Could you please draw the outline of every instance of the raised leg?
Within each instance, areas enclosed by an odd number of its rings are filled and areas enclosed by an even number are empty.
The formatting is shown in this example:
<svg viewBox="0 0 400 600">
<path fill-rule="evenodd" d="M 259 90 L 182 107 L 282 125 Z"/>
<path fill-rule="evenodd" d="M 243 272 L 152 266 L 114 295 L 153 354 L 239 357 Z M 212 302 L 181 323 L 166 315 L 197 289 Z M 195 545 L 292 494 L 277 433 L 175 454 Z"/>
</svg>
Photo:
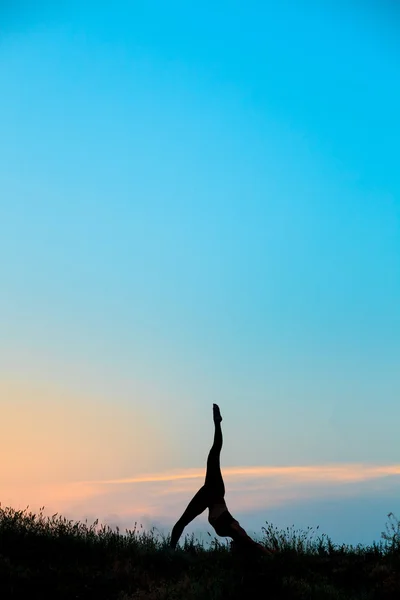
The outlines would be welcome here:
<svg viewBox="0 0 400 600">
<path fill-rule="evenodd" d="M 173 528 L 171 533 L 170 546 L 175 548 L 179 539 L 181 536 L 185 527 L 208 507 L 209 502 L 209 498 L 206 487 L 204 485 L 196 494 L 190 502 L 182 515 Z"/>
<path fill-rule="evenodd" d="M 213 445 L 209 453 L 207 461 L 207 468 L 205 482 L 205 486 L 213 502 L 223 499 L 225 494 L 225 488 L 220 467 L 220 457 L 223 441 L 221 425 L 222 419 L 218 405 L 214 404 L 213 407 L 213 415 L 215 428 Z"/>
</svg>

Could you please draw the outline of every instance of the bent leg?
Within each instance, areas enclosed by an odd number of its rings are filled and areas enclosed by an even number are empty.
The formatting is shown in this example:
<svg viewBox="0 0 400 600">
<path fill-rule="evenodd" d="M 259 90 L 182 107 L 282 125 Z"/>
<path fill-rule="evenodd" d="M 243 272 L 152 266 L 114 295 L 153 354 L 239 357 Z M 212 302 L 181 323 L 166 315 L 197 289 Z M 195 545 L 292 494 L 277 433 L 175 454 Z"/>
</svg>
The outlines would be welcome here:
<svg viewBox="0 0 400 600">
<path fill-rule="evenodd" d="M 171 547 L 175 548 L 179 539 L 180 538 L 185 527 L 206 509 L 209 503 L 209 498 L 206 487 L 204 485 L 196 494 L 190 502 L 182 515 L 172 529 L 170 543 Z"/>
</svg>

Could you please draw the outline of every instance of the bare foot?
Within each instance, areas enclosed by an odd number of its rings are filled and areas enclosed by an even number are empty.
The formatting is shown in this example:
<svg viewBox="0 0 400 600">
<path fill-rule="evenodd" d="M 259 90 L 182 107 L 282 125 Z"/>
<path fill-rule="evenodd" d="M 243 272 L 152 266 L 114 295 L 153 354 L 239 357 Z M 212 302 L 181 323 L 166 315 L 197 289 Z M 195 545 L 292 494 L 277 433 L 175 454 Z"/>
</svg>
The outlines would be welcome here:
<svg viewBox="0 0 400 600">
<path fill-rule="evenodd" d="M 213 415 L 214 423 L 221 423 L 222 419 L 222 415 L 221 417 L 219 406 L 217 404 L 213 404 Z"/>
</svg>

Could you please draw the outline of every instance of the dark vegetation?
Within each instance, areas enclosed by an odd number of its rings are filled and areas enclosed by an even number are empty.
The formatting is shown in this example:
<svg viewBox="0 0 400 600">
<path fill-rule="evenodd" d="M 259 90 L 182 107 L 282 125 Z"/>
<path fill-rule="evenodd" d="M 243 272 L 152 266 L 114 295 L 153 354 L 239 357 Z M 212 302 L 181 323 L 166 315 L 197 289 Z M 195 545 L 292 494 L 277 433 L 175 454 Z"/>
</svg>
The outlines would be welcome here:
<svg viewBox="0 0 400 600">
<path fill-rule="evenodd" d="M 58 515 L 45 517 L 42 510 L 37 514 L 0 507 L 0 599 L 19 598 L 57 599 L 178 600 L 282 599 L 327 600 L 400 600 L 400 522 L 391 514 L 381 541 L 368 547 L 336 545 L 326 536 L 311 528 L 301 532 L 291 527 L 281 532 L 269 523 L 263 530 L 262 543 L 278 551 L 271 556 L 250 556 L 214 539 L 207 548 L 192 537 L 186 537 L 180 550 L 170 551 L 167 540 L 155 531 L 147 532 L 137 526 L 123 533 L 105 526 L 70 521 Z"/>
</svg>

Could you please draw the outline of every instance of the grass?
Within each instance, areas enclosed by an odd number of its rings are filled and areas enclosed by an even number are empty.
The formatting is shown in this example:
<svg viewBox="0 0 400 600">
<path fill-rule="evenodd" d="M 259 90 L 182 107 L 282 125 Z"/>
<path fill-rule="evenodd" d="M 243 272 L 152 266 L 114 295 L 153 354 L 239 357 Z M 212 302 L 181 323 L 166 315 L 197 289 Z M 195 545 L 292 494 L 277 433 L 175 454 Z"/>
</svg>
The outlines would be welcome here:
<svg viewBox="0 0 400 600">
<path fill-rule="evenodd" d="M 391 512 L 381 542 L 366 546 L 334 545 L 328 536 L 319 533 L 318 529 L 297 530 L 293 527 L 280 531 L 268 522 L 263 529 L 262 543 L 278 551 L 273 555 L 258 557 L 243 554 L 214 538 L 208 549 L 192 536 L 184 538 L 181 550 L 172 551 L 168 546 L 168 539 L 153 531 L 147 532 L 137 525 L 123 533 L 105 526 L 71 521 L 57 514 L 47 518 L 41 509 L 38 514 L 26 510 L 19 511 L 0 505 L 0 599 L 6 600 L 15 598 L 125 600 L 237 600 L 241 599 L 352 600 L 400 600 L 400 523 Z"/>
</svg>

